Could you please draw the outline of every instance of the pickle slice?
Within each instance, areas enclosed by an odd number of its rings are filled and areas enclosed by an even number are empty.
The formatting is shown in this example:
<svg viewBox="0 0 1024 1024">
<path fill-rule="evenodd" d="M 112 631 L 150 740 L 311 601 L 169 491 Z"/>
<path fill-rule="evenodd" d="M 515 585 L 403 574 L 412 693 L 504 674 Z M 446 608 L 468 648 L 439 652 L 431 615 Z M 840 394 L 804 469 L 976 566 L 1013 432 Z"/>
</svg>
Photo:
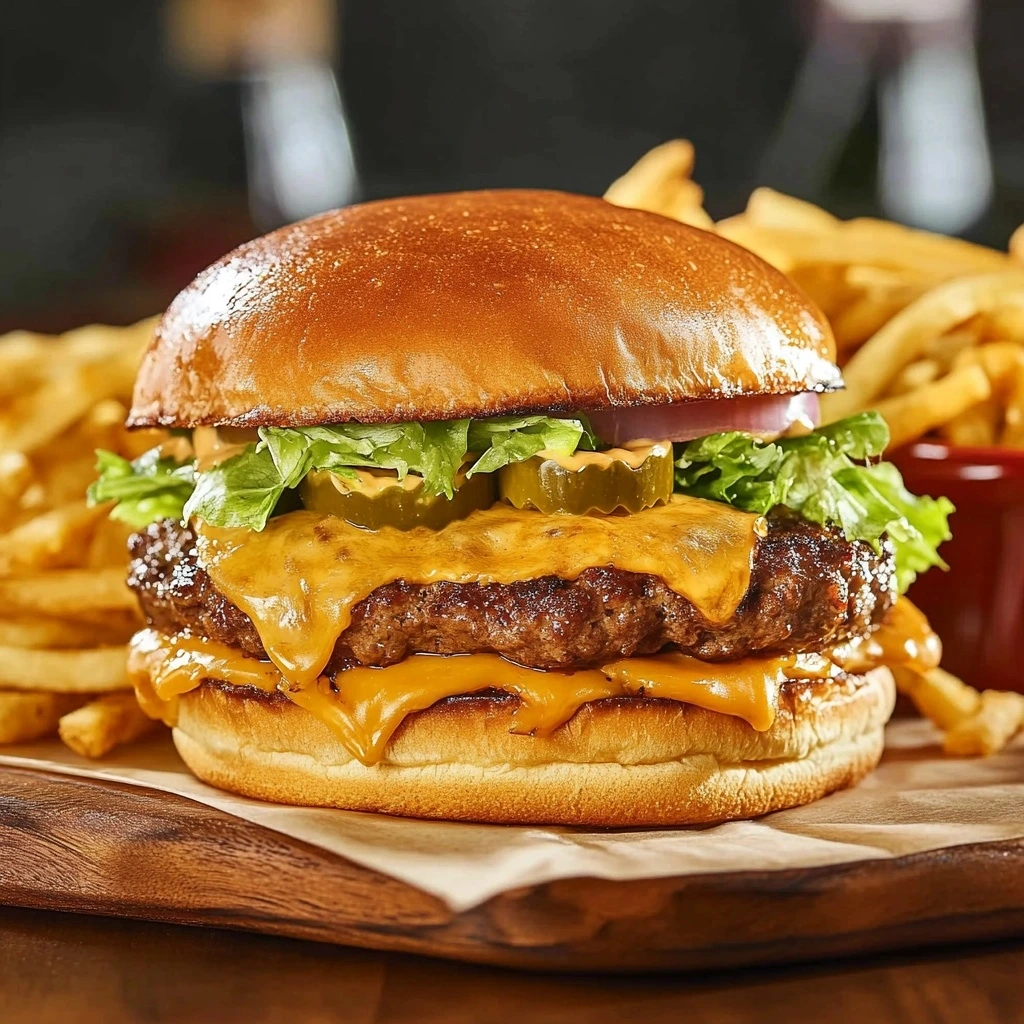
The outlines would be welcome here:
<svg viewBox="0 0 1024 1024">
<path fill-rule="evenodd" d="M 525 461 L 508 465 L 499 471 L 499 495 L 518 509 L 533 509 L 548 514 L 558 513 L 580 515 L 596 512 L 606 514 L 619 510 L 635 513 L 669 500 L 673 492 L 674 472 L 672 444 L 668 442 L 647 443 L 603 452 L 581 452 L 566 459 L 544 452 Z"/>
<path fill-rule="evenodd" d="M 299 494 L 305 508 L 341 518 L 353 525 L 369 530 L 392 527 L 403 531 L 422 525 L 438 530 L 454 520 L 464 518 L 477 509 L 489 508 L 495 501 L 495 483 L 491 474 L 481 474 L 456 482 L 457 488 L 451 500 L 444 495 L 429 495 L 424 492 L 421 478 L 408 476 L 400 482 L 397 477 L 358 470 L 358 480 L 350 480 L 327 471 L 314 471 L 308 474 L 299 486 Z"/>
</svg>

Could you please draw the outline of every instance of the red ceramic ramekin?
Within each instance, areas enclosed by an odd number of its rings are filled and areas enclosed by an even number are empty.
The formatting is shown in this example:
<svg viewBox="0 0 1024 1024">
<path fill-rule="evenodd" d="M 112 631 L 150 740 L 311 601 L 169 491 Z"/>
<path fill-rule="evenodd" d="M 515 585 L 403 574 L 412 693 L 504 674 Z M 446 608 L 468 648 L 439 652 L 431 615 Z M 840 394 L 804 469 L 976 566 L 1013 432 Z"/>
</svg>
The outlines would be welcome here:
<svg viewBox="0 0 1024 1024">
<path fill-rule="evenodd" d="M 943 666 L 978 688 L 1024 689 L 1024 451 L 1006 449 L 955 447 L 937 443 L 917 443 L 892 454 L 893 459 L 912 493 L 949 496 L 957 510 L 950 522 L 953 536 L 939 551 L 950 567 L 948 573 L 935 568 L 919 577 L 907 595 L 925 612 L 944 644 Z"/>
</svg>

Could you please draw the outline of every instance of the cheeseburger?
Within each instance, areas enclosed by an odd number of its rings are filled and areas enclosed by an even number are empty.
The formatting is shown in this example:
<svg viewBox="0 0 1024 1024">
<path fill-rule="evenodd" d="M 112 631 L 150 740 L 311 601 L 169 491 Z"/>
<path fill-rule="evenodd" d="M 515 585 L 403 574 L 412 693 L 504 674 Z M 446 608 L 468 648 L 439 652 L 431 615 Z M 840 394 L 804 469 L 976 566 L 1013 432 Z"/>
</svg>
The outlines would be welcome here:
<svg viewBox="0 0 1024 1024">
<path fill-rule="evenodd" d="M 129 426 L 171 428 L 172 440 L 132 463 L 103 452 L 92 500 L 117 502 L 113 514 L 134 524 L 129 580 L 149 625 L 132 640 L 130 672 L 143 708 L 170 724 L 179 753 L 199 778 L 240 794 L 274 801 L 473 821 L 633 826 L 715 822 L 802 804 L 858 781 L 877 764 L 894 699 L 893 664 L 935 664 L 937 640 L 901 593 L 917 573 L 937 563 L 950 505 L 907 493 L 894 466 L 878 460 L 889 439 L 883 421 L 869 413 L 816 429 L 817 394 L 842 386 L 828 324 L 796 286 L 749 252 L 702 230 L 591 198 L 541 191 L 487 191 L 376 202 L 324 214 L 245 244 L 201 274 L 166 311 L 140 367 Z"/>
</svg>

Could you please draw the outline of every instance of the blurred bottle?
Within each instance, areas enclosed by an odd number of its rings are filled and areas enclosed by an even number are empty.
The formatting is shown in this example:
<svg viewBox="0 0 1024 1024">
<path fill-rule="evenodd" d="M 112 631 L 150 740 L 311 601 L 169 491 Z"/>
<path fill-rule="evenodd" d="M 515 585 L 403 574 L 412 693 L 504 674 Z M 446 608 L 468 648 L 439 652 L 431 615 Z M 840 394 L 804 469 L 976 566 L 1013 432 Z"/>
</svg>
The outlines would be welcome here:
<svg viewBox="0 0 1024 1024">
<path fill-rule="evenodd" d="M 329 0 L 172 0 L 168 4 L 168 41 L 180 65 L 198 75 L 237 77 L 243 84 L 242 114 L 245 127 L 249 197 L 253 218 L 262 230 L 352 202 L 359 188 L 343 105 L 334 69 L 338 46 L 336 4 Z"/>
</svg>

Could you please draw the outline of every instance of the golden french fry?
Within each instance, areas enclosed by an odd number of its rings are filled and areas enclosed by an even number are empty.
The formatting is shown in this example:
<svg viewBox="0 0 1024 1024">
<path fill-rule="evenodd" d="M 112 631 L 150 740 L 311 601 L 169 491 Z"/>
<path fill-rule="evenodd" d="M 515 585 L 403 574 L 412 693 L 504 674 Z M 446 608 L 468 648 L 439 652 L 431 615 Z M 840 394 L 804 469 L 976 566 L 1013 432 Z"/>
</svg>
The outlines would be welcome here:
<svg viewBox="0 0 1024 1024">
<path fill-rule="evenodd" d="M 96 525 L 86 554 L 85 565 L 91 568 L 124 567 L 127 559 L 128 539 L 134 531 L 132 527 L 123 522 L 104 517 Z"/>
<path fill-rule="evenodd" d="M 714 221 L 703 207 L 703 192 L 694 182 L 687 180 L 681 185 L 693 187 L 681 187 L 676 195 L 667 201 L 660 212 L 667 216 L 695 227 L 710 231 L 714 231 Z"/>
<path fill-rule="evenodd" d="M 59 722 L 59 734 L 62 741 L 82 757 L 101 758 L 116 746 L 130 742 L 156 730 L 161 723 L 148 717 L 138 705 L 134 692 L 112 694 L 84 705 L 61 718 Z"/>
<path fill-rule="evenodd" d="M 850 287 L 859 290 L 880 294 L 903 290 L 911 294 L 918 295 L 942 282 L 944 277 L 928 272 L 905 267 L 895 268 L 878 266 L 871 264 L 852 264 L 844 268 L 845 278 Z"/>
<path fill-rule="evenodd" d="M 0 647 L 0 689 L 72 693 L 103 693 L 130 688 L 126 667 L 127 655 L 125 646 L 78 650 L 48 650 L 18 647 Z"/>
<path fill-rule="evenodd" d="M 1024 364 L 1018 363 L 1014 371 L 1006 397 L 1006 402 L 1003 433 L 1000 439 L 1001 443 L 1007 446 L 1015 448 L 1024 448 Z"/>
<path fill-rule="evenodd" d="M 0 692 L 0 745 L 28 742 L 55 733 L 61 718 L 81 705 L 85 698 L 72 694 L 17 692 Z"/>
<path fill-rule="evenodd" d="M 112 386 L 111 375 L 117 375 L 116 364 L 108 362 L 77 367 L 16 399 L 0 420 L 0 450 L 30 453 L 59 435 L 69 426 L 84 415 L 95 402 L 106 395 Z"/>
<path fill-rule="evenodd" d="M 887 422 L 890 432 L 890 447 L 895 448 L 907 443 L 944 424 L 991 395 L 991 385 L 985 372 L 978 366 L 964 366 L 945 377 L 910 393 L 876 403 L 875 409 Z"/>
<path fill-rule="evenodd" d="M 915 296 L 900 292 L 887 293 L 883 295 L 871 292 L 857 297 L 843 309 L 832 316 L 831 323 L 838 348 L 842 351 L 861 345 L 875 334 L 912 301 Z"/>
<path fill-rule="evenodd" d="M 842 225 L 842 221 L 810 202 L 793 197 L 766 187 L 759 187 L 752 192 L 746 207 L 746 214 L 755 225 L 763 228 L 802 232 L 827 232 L 836 230 Z"/>
<path fill-rule="evenodd" d="M 962 325 L 955 331 L 935 337 L 925 347 L 926 357 L 936 360 L 940 367 L 941 372 L 948 372 L 961 352 L 980 342 L 979 332 L 975 324 L 968 324 Z"/>
<path fill-rule="evenodd" d="M 109 510 L 106 506 L 89 507 L 84 500 L 51 510 L 0 536 L 0 575 L 52 568 L 67 568 L 80 565 L 87 555 L 92 534 L 98 522 L 105 518 Z"/>
<path fill-rule="evenodd" d="M 15 331 L 0 337 L 0 401 L 8 400 L 39 384 L 45 378 L 49 364 L 49 354 L 52 349 L 52 340 L 44 336 L 25 331 Z"/>
<path fill-rule="evenodd" d="M 694 147 L 688 140 L 676 139 L 664 143 L 648 151 L 622 176 L 612 183 L 604 195 L 605 200 L 619 206 L 661 212 L 666 202 L 671 196 L 671 188 L 677 181 L 690 178 L 694 164 Z"/>
<path fill-rule="evenodd" d="M 940 376 L 941 369 L 937 360 L 930 358 L 923 358 L 904 367 L 891 383 L 887 391 L 887 395 L 894 396 L 906 394 L 934 381 Z"/>
<path fill-rule="evenodd" d="M 1008 341 L 985 344 L 962 350 L 953 361 L 953 369 L 968 365 L 979 365 L 989 378 L 994 394 L 1003 400 L 1013 385 L 1017 369 L 1024 364 L 1024 346 Z"/>
<path fill-rule="evenodd" d="M 816 302 L 831 321 L 841 314 L 848 306 L 858 298 L 857 292 L 851 289 L 846 280 L 842 267 L 831 265 L 801 265 L 792 267 L 788 272 L 789 276 Z"/>
<path fill-rule="evenodd" d="M 0 615 L 46 615 L 80 620 L 83 613 L 104 617 L 112 610 L 137 611 L 137 605 L 133 595 L 125 584 L 125 568 L 103 569 L 67 569 L 0 579 Z"/>
<path fill-rule="evenodd" d="M 39 511 L 71 503 L 81 498 L 96 477 L 95 465 L 96 459 L 94 452 L 90 451 L 66 460 L 43 460 L 38 457 L 33 458 L 37 476 L 35 486 L 38 492 L 38 499 L 30 504 L 31 492 L 26 492 L 21 503 L 23 507 L 31 507 Z"/>
<path fill-rule="evenodd" d="M 994 273 L 1009 269 L 1006 255 L 996 250 L 958 239 L 909 228 L 895 223 L 868 218 L 862 218 L 844 222 L 842 238 L 847 247 L 847 263 L 866 263 L 915 271 L 936 273 L 939 280 L 949 280 L 953 277 Z M 869 258 L 857 258 L 862 253 Z"/>
<path fill-rule="evenodd" d="M 902 368 L 923 355 L 929 341 L 977 315 L 1008 305 L 1024 305 L 1024 272 L 1013 271 L 954 280 L 927 293 L 900 312 L 858 350 L 844 369 L 845 391 L 822 396 L 822 421 L 831 422 L 870 406 Z M 975 403 L 988 396 L 974 396 Z M 962 405 L 953 415 L 969 406 Z"/>
<path fill-rule="evenodd" d="M 1010 256 L 1019 261 L 1024 262 L 1024 223 L 1012 234 L 1009 244 L 1009 252 Z"/>
<path fill-rule="evenodd" d="M 945 441 L 953 445 L 981 447 L 991 446 L 998 441 L 1002 416 L 1002 412 L 998 403 L 993 397 L 977 404 L 961 413 L 939 428 L 939 432 Z"/>
<path fill-rule="evenodd" d="M 790 273 L 799 263 L 787 250 L 785 246 L 768 231 L 751 223 L 744 213 L 716 222 L 715 231 L 722 237 L 753 252 L 766 262 L 785 273 Z"/>
<path fill-rule="evenodd" d="M 74 622 L 37 616 L 0 619 L 0 647 L 49 648 L 70 649 L 124 644 L 135 630 L 137 623 L 122 616 L 112 615 L 105 623 L 92 623 Z"/>
<path fill-rule="evenodd" d="M 33 480 L 34 476 L 32 465 L 28 457 L 23 452 L 1 452 L 0 457 L 0 501 L 16 501 L 24 492 Z"/>
<path fill-rule="evenodd" d="M 948 730 L 977 713 L 980 707 L 981 697 L 980 692 L 966 684 L 956 676 L 940 668 L 934 668 L 922 673 L 897 665 L 892 669 L 899 689 L 911 699 L 921 714 L 930 720 L 941 730 Z"/>
<path fill-rule="evenodd" d="M 1008 306 L 993 311 L 984 317 L 982 324 L 983 342 L 1009 340 L 1024 344 L 1024 307 Z"/>
<path fill-rule="evenodd" d="M 979 709 L 972 715 L 953 725 L 946 734 L 944 741 L 945 753 L 955 756 L 985 756 L 998 752 L 1016 735 L 1024 722 L 1024 696 L 1017 693 L 991 690 L 981 692 Z"/>
</svg>

